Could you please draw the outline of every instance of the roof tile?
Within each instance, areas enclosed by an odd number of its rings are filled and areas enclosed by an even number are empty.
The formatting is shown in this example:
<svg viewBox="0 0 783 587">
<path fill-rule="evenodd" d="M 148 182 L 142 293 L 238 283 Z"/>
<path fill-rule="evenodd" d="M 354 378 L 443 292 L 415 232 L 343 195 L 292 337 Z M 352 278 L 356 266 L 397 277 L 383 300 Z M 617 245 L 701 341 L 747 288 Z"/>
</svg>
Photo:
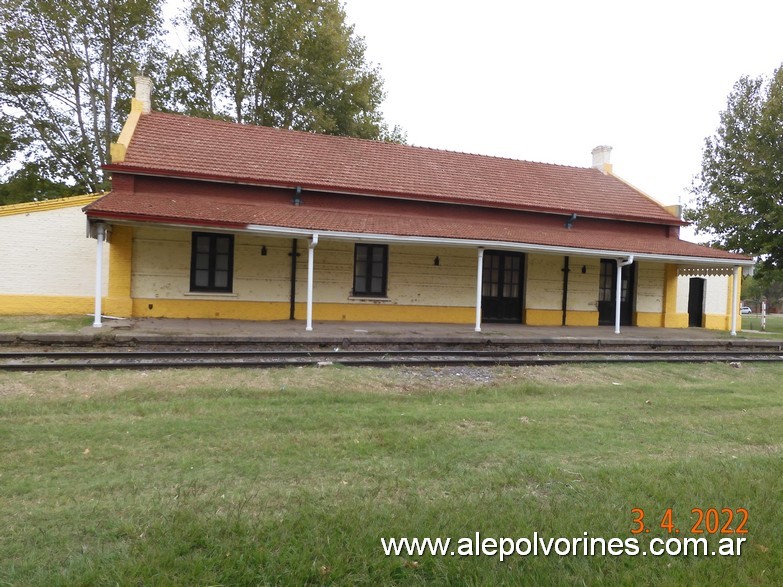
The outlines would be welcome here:
<svg viewBox="0 0 783 587">
<path fill-rule="evenodd" d="M 107 166 L 112 170 L 168 176 L 200 178 L 259 185 L 284 186 L 344 193 L 398 197 L 422 200 L 471 204 L 534 211 L 545 211 L 676 225 L 682 223 L 656 202 L 617 178 L 594 169 L 538 163 L 365 140 L 254 126 L 161 113 L 151 113 L 141 116 L 123 162 Z"/>
</svg>

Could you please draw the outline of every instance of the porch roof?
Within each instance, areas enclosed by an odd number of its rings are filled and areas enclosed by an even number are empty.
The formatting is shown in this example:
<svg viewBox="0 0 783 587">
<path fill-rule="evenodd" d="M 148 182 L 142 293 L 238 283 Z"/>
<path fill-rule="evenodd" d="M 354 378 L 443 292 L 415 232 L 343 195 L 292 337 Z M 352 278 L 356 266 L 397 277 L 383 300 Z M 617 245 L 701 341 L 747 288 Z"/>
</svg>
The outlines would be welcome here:
<svg viewBox="0 0 783 587">
<path fill-rule="evenodd" d="M 258 197 L 256 187 L 252 193 L 239 191 L 227 195 L 219 191 L 197 190 L 190 192 L 156 190 L 129 192 L 115 191 L 84 209 L 90 219 L 121 223 L 149 223 L 171 226 L 208 227 L 214 230 L 306 238 L 318 233 L 321 238 L 344 239 L 357 241 L 399 242 L 456 246 L 472 246 L 569 255 L 624 257 L 632 254 L 640 258 L 693 265 L 753 265 L 753 260 L 747 257 L 682 240 L 669 232 L 667 227 L 635 223 L 624 223 L 582 218 L 566 229 L 564 217 L 551 214 L 536 214 L 487 208 L 445 205 L 424 207 L 420 204 L 395 205 L 391 202 L 381 203 L 368 209 L 337 208 L 312 200 L 311 205 L 292 205 L 288 199 Z"/>
</svg>

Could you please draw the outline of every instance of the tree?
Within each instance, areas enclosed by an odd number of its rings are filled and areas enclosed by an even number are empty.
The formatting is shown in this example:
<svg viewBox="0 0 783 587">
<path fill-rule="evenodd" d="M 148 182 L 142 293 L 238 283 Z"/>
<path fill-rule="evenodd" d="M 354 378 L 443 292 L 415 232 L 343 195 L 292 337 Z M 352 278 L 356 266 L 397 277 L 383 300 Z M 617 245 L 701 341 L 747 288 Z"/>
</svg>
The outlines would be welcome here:
<svg viewBox="0 0 783 587">
<path fill-rule="evenodd" d="M 187 29 L 192 49 L 173 54 L 167 84 L 171 89 L 170 99 L 163 105 L 170 109 L 198 116 L 231 119 L 239 122 L 324 133 L 404 142 L 405 138 L 399 128 L 389 129 L 384 123 L 379 108 L 384 96 L 379 70 L 365 63 L 365 43 L 345 21 L 345 14 L 338 0 L 192 0 L 178 22 Z"/>
<path fill-rule="evenodd" d="M 34 169 L 41 177 L 40 185 L 67 185 L 80 192 L 98 192 L 106 186 L 100 167 L 107 162 L 110 142 L 119 129 L 119 112 L 124 118 L 131 93 L 130 79 L 134 73 L 159 59 L 157 47 L 161 46 L 161 0 L 4 0 L 0 6 L 0 110 L 4 116 L 0 147 L 7 138 L 8 149 L 25 164 L 22 175 Z"/>
<path fill-rule="evenodd" d="M 686 211 L 686 219 L 693 222 L 697 231 L 711 235 L 713 244 L 721 248 L 759 257 L 759 274 L 762 279 L 780 279 L 783 274 L 783 66 L 775 71 L 771 79 L 743 77 L 737 82 L 728 98 L 727 109 L 720 114 L 720 124 L 715 135 L 705 140 L 701 171 L 694 181 L 691 191 L 696 197 L 694 205 Z"/>
<path fill-rule="evenodd" d="M 0 183 L 0 205 L 12 204 L 34 200 L 42 200 L 63 197 L 70 195 L 76 195 L 82 191 L 62 183 L 54 182 L 45 178 L 36 162 L 27 162 L 20 169 L 10 175 L 5 182 Z"/>
</svg>

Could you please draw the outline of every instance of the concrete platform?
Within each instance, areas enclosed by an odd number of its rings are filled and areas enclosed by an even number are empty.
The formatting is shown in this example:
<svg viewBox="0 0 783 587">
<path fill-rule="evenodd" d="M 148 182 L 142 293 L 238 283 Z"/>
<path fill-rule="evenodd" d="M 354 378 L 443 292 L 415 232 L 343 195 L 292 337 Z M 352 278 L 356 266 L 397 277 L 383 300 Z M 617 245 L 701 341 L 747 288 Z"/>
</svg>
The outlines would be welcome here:
<svg viewBox="0 0 783 587">
<path fill-rule="evenodd" d="M 646 346 L 676 345 L 703 346 L 744 346 L 748 345 L 778 347 L 783 344 L 783 336 L 764 336 L 758 332 L 741 332 L 734 338 L 727 332 L 697 328 L 681 329 L 646 328 L 623 326 L 620 334 L 614 334 L 614 326 L 584 327 L 541 327 L 513 324 L 483 324 L 481 332 L 475 332 L 473 324 L 396 323 L 376 322 L 314 322 L 312 332 L 305 331 L 305 321 L 282 321 L 262 322 L 214 319 L 105 319 L 103 328 L 85 327 L 78 332 L 62 333 L 14 333 L 0 334 L 0 344 L 30 343 L 71 345 L 153 343 L 164 344 L 211 343 L 326 344 L 473 344 L 477 343 L 535 345 Z"/>
<path fill-rule="evenodd" d="M 72 335 L 74 342 L 88 339 L 121 342 L 207 342 L 212 340 L 225 342 L 318 343 L 330 344 L 348 341 L 356 344 L 411 343 L 440 343 L 447 344 L 484 342 L 502 344 L 514 343 L 533 344 L 581 343 L 593 345 L 685 343 L 690 342 L 696 345 L 714 342 L 725 344 L 749 339 L 759 343 L 761 336 L 741 332 L 737 337 L 731 337 L 728 332 L 697 328 L 677 329 L 622 327 L 620 334 L 614 334 L 614 326 L 584 327 L 541 327 L 513 324 L 483 324 L 481 332 L 475 332 L 473 325 L 369 322 L 314 322 L 312 331 L 306 331 L 304 321 L 281 321 L 263 322 L 211 319 L 140 319 L 116 320 L 106 319 L 102 328 L 87 327 Z M 59 334 L 24 335 L 25 340 L 44 342 L 48 339 L 62 338 Z M 769 337 L 776 344 L 783 342 L 783 338 Z"/>
</svg>

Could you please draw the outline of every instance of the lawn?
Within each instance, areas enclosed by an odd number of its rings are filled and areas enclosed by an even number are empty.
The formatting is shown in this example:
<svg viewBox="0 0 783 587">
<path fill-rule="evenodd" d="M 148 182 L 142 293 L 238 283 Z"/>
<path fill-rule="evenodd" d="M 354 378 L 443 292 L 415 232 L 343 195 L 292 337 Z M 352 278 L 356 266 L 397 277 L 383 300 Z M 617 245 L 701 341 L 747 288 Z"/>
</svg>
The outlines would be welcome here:
<svg viewBox="0 0 783 587">
<path fill-rule="evenodd" d="M 31 333 L 47 333 L 52 332 L 63 333 L 76 332 L 83 328 L 92 324 L 94 319 L 90 316 L 76 315 L 53 316 L 39 315 L 32 316 L 0 316 L 0 333 L 16 333 L 20 332 Z"/>
<path fill-rule="evenodd" d="M 783 315 L 775 314 L 766 316 L 766 332 L 775 333 L 783 333 Z M 761 318 L 760 314 L 742 315 L 742 322 L 741 326 L 743 330 L 761 330 Z"/>
<path fill-rule="evenodd" d="M 0 374 L 0 585 L 454 585 L 665 585 L 710 584 L 773 585 L 783 584 L 783 457 L 783 365 L 718 365 L 576 366 L 519 368 L 377 369 L 361 368 Z M 500 561 L 497 556 L 383 555 L 382 537 L 461 537 L 560 538 L 637 538 L 642 551 L 652 538 L 708 536 L 710 546 L 739 534 L 692 534 L 698 507 L 704 511 L 729 508 L 736 517 L 725 529 L 738 529 L 742 507 L 749 512 L 741 556 L 515 555 Z M 635 535 L 634 508 L 644 509 L 648 532 Z M 675 528 L 659 526 L 670 507 Z"/>
</svg>

